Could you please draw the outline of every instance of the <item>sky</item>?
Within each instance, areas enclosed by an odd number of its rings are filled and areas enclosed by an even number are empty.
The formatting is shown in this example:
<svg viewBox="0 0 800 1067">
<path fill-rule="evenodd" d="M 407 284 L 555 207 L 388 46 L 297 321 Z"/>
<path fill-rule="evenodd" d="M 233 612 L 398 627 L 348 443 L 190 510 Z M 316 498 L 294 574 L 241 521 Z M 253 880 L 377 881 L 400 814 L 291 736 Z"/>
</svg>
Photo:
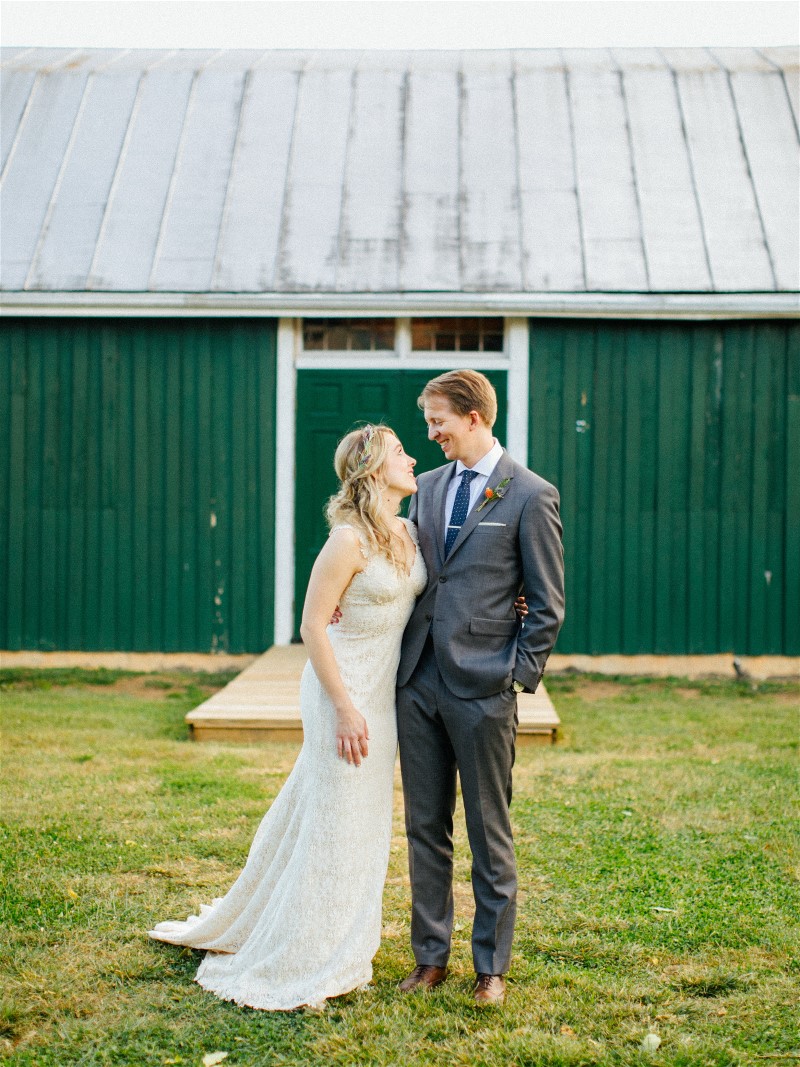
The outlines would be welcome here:
<svg viewBox="0 0 800 1067">
<path fill-rule="evenodd" d="M 800 6 L 793 0 L 663 0 L 517 0 L 511 3 L 504 0 L 360 0 L 351 3 L 340 0 L 297 0 L 278 2 L 267 0 L 93 0 L 2 0 L 0 7 L 0 42 L 7 46 L 209 48 L 349 48 L 354 49 L 562 47 L 737 46 L 796 45 L 800 39 Z"/>
</svg>

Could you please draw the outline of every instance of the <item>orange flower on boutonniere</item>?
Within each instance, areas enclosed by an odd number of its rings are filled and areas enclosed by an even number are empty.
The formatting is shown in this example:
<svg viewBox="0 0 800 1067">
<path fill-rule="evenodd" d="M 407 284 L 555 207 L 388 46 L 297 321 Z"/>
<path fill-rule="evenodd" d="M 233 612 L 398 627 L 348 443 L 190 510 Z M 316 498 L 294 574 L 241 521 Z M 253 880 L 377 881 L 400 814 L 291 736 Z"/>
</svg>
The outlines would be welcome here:
<svg viewBox="0 0 800 1067">
<path fill-rule="evenodd" d="M 501 499 L 505 494 L 506 488 L 510 482 L 511 478 L 504 478 L 494 489 L 487 487 L 484 492 L 485 498 L 476 510 L 479 511 L 491 501 L 495 499 Z"/>
</svg>

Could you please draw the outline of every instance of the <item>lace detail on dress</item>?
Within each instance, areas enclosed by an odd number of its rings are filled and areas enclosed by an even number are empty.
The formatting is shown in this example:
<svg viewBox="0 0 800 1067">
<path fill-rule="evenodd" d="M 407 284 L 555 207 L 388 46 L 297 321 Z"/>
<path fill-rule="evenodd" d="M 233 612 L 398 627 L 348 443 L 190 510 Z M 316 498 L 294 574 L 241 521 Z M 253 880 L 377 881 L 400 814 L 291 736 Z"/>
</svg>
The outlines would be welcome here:
<svg viewBox="0 0 800 1067">
<path fill-rule="evenodd" d="M 356 533 L 359 543 L 359 547 L 361 554 L 365 559 L 369 559 L 370 554 L 366 540 L 362 532 L 352 525 L 345 523 L 341 523 L 332 527 L 329 532 L 329 537 L 339 530 L 347 529 L 352 530 Z"/>
<path fill-rule="evenodd" d="M 385 557 L 364 551 L 367 566 L 354 576 L 341 598 L 342 619 L 327 630 L 344 683 L 369 726 L 369 755 L 357 769 L 336 756 L 334 710 L 309 661 L 303 672 L 300 699 L 305 741 L 294 768 L 258 828 L 245 867 L 230 891 L 183 922 L 160 922 L 149 935 L 157 940 L 209 950 L 196 974 L 196 982 L 219 997 L 256 1008 L 285 1011 L 304 1005 L 315 1005 L 369 983 L 381 932 L 381 905 L 391 837 L 394 767 L 396 750 L 395 685 L 403 631 L 427 576 L 421 552 L 418 548 L 408 575 L 400 574 Z M 404 520 L 414 543 L 418 545 L 414 525 Z"/>
</svg>

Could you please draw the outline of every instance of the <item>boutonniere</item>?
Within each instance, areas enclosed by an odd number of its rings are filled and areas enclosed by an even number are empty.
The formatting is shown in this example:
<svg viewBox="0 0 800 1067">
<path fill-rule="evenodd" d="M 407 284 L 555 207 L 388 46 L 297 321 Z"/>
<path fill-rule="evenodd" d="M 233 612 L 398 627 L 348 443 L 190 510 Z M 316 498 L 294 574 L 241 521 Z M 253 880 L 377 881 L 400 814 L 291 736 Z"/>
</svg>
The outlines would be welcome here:
<svg viewBox="0 0 800 1067">
<path fill-rule="evenodd" d="M 505 494 L 506 489 L 511 480 L 510 478 L 505 478 L 494 488 L 487 487 L 484 492 L 485 498 L 476 510 L 479 511 L 491 501 L 495 499 L 501 499 Z"/>
</svg>

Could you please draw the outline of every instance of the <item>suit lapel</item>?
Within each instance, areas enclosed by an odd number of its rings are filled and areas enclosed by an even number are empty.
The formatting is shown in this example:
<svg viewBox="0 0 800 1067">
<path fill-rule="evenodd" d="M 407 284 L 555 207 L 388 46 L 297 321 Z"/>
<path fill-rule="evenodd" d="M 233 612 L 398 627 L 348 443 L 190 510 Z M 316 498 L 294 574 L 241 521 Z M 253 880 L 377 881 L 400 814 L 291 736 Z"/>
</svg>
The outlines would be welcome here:
<svg viewBox="0 0 800 1067">
<path fill-rule="evenodd" d="M 491 499 L 481 507 L 484 497 L 480 497 L 469 514 L 459 533 L 447 558 L 451 558 L 478 524 L 483 521 L 486 517 L 497 504 L 500 498 Z M 504 452 L 487 482 L 486 488 L 493 488 L 506 478 L 514 479 L 513 462 L 506 451 Z M 443 546 L 440 552 L 443 556 Z"/>
<path fill-rule="evenodd" d="M 444 514 L 447 489 L 455 466 L 453 462 L 443 468 L 431 490 L 433 514 L 433 527 L 436 549 L 438 556 L 440 570 L 444 563 Z"/>
</svg>

